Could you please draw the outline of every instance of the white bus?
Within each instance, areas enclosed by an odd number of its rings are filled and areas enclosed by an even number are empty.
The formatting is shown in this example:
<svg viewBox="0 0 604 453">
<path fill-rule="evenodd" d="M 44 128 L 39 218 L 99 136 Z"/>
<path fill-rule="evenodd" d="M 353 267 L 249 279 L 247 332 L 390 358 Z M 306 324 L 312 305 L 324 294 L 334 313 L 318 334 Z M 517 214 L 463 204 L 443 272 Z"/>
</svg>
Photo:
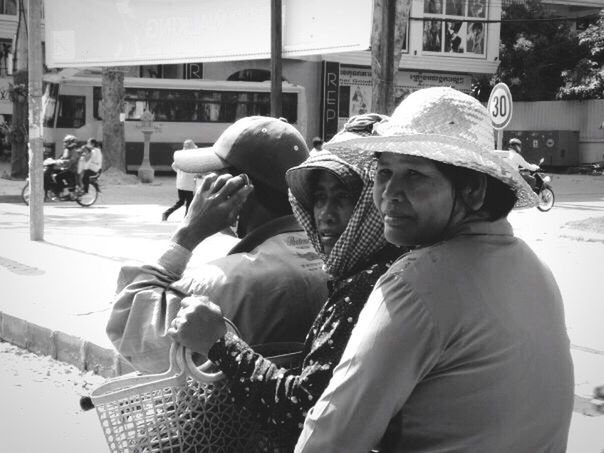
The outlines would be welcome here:
<svg viewBox="0 0 604 453">
<path fill-rule="evenodd" d="M 125 91 L 124 115 L 125 119 L 126 163 L 127 171 L 136 171 L 142 162 L 144 138 L 139 126 L 142 113 L 147 109 L 154 114 L 156 130 L 151 136 L 150 153 L 150 162 L 155 171 L 171 171 L 172 155 L 174 151 L 182 148 L 183 140 L 192 139 L 199 147 L 213 144 L 225 128 L 241 117 L 253 115 L 270 115 L 270 82 L 257 82 L 132 78 L 126 77 L 124 81 Z M 100 76 L 83 76 L 61 77 L 51 74 L 44 77 L 44 141 L 45 153 L 54 156 L 61 154 L 63 137 L 68 134 L 73 134 L 82 142 L 93 137 L 102 144 L 102 96 Z M 306 137 L 307 117 L 305 91 L 303 87 L 283 82 L 283 116 Z"/>
</svg>

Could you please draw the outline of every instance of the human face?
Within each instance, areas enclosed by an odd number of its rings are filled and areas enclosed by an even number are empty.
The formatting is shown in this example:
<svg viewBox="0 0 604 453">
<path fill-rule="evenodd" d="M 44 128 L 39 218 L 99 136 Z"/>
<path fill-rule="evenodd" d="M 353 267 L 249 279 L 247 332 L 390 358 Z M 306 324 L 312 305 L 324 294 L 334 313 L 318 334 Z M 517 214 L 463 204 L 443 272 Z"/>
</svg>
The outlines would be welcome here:
<svg viewBox="0 0 604 453">
<path fill-rule="evenodd" d="M 383 216 L 385 237 L 391 243 L 401 246 L 414 246 L 431 244 L 442 239 L 450 221 L 454 204 L 455 191 L 452 184 L 437 167 L 433 161 L 420 157 L 389 153 L 384 152 L 379 156 L 373 193 L 374 203 Z"/>
<path fill-rule="evenodd" d="M 328 256 L 339 238 L 346 228 L 354 210 L 358 198 L 357 194 L 352 193 L 339 179 L 332 174 L 326 171 L 320 171 L 312 192 L 313 200 L 313 214 L 315 223 L 324 252 Z"/>
</svg>

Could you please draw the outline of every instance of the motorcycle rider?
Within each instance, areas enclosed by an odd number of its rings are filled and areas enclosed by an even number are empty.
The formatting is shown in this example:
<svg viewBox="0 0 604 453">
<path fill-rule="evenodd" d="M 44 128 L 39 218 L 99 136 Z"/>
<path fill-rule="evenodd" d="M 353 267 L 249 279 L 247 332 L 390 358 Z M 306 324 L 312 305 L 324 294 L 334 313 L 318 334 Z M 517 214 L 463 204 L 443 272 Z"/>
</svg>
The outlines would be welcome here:
<svg viewBox="0 0 604 453">
<path fill-rule="evenodd" d="M 64 150 L 62 156 L 54 162 L 60 170 L 55 176 L 55 180 L 57 183 L 57 191 L 59 195 L 65 188 L 69 188 L 72 193 L 75 188 L 76 179 L 78 168 L 78 164 L 80 156 L 80 149 L 78 146 L 77 138 L 73 135 L 69 134 L 64 137 L 63 143 L 64 145 Z"/>
<path fill-rule="evenodd" d="M 99 175 L 102 168 L 103 157 L 101 151 L 98 146 L 98 142 L 93 138 L 89 138 L 86 144 L 80 149 L 82 150 L 78 165 L 77 184 L 82 189 L 84 193 L 88 193 L 90 181 L 90 178 Z"/>
<path fill-rule="evenodd" d="M 536 178 L 531 173 L 540 169 L 539 165 L 529 163 L 522 157 L 522 143 L 520 139 L 514 137 L 508 141 L 508 148 L 507 152 L 504 152 L 502 156 L 510 161 L 513 165 L 519 169 L 522 176 L 525 179 L 532 189 L 536 191 L 537 187 Z"/>
</svg>

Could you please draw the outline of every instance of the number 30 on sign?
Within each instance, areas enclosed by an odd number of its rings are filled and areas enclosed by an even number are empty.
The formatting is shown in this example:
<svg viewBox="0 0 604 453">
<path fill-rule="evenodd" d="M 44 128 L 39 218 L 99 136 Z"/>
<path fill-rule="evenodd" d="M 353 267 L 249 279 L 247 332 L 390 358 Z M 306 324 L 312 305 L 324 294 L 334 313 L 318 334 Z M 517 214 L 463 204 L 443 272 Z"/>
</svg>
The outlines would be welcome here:
<svg viewBox="0 0 604 453">
<path fill-rule="evenodd" d="M 497 129 L 504 129 L 510 122 L 512 115 L 512 97 L 508 86 L 504 83 L 498 83 L 492 90 L 489 99 L 487 108 L 494 128 Z"/>
</svg>

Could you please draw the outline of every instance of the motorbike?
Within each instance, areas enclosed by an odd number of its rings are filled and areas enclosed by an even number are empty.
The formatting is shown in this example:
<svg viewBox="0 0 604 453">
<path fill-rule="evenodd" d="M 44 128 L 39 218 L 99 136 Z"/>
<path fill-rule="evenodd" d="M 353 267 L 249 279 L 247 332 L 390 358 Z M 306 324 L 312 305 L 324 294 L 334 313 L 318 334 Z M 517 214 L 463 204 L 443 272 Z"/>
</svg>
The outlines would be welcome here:
<svg viewBox="0 0 604 453">
<path fill-rule="evenodd" d="M 539 200 L 536 208 L 543 212 L 547 212 L 553 208 L 555 200 L 554 192 L 550 184 L 551 180 L 550 176 L 543 173 L 538 170 L 534 171 L 529 172 L 535 179 L 537 185 L 533 189 L 538 196 Z M 539 162 L 539 166 L 543 163 L 544 159 L 542 157 Z"/>
<path fill-rule="evenodd" d="M 57 174 L 64 170 L 56 160 L 51 158 L 46 158 L 43 163 L 44 167 L 44 179 L 45 183 L 44 192 L 44 202 L 55 201 L 61 202 L 68 201 L 74 201 L 81 206 L 86 207 L 92 206 L 96 201 L 101 190 L 98 181 L 101 172 L 89 178 L 89 187 L 86 193 L 81 188 L 74 185 L 67 187 L 66 194 L 61 183 L 55 179 Z M 30 192 L 30 182 L 28 177 L 25 185 L 22 190 L 21 195 L 25 204 L 29 206 Z"/>
</svg>

